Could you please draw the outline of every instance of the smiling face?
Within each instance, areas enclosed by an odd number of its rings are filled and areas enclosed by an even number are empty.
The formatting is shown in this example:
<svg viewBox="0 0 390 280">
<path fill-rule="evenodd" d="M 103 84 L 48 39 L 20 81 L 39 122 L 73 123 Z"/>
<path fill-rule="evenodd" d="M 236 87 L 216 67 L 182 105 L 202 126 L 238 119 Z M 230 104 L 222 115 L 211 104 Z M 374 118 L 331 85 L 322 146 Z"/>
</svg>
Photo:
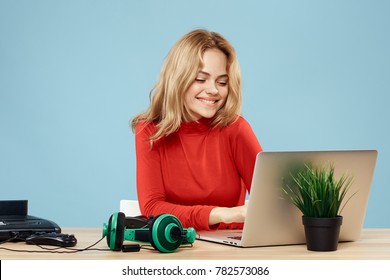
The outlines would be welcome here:
<svg viewBox="0 0 390 280">
<path fill-rule="evenodd" d="M 210 118 L 214 117 L 218 110 L 224 105 L 228 95 L 227 57 L 223 52 L 217 49 L 207 49 L 203 55 L 203 67 L 198 73 L 195 79 L 185 94 L 184 104 L 190 116 L 186 116 L 188 121 L 195 121 L 201 118 Z"/>
</svg>

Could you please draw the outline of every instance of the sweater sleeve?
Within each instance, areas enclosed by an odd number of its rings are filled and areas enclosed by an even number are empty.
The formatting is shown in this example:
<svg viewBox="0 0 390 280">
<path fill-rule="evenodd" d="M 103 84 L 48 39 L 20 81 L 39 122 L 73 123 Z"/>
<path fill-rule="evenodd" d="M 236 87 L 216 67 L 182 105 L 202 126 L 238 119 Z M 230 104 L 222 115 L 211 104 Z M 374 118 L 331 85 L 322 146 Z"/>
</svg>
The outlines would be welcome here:
<svg viewBox="0 0 390 280">
<path fill-rule="evenodd" d="M 154 143 L 153 148 L 150 144 L 149 138 L 155 132 L 155 125 L 140 122 L 137 126 L 135 135 L 136 153 L 136 164 L 137 190 L 141 213 L 146 216 L 157 215 L 167 213 L 174 215 L 181 221 L 184 227 L 193 227 L 198 230 L 210 230 L 209 221 L 209 215 L 211 211 L 215 206 L 201 205 L 188 206 L 167 202 L 164 184 L 161 170 L 161 161 L 159 151 L 157 147 L 158 143 Z"/>
<path fill-rule="evenodd" d="M 250 125 L 244 118 L 240 117 L 232 134 L 231 148 L 233 152 L 234 161 L 235 161 L 237 169 L 248 192 L 250 192 L 251 183 L 252 183 L 253 172 L 257 154 L 263 150 L 259 142 Z"/>
</svg>

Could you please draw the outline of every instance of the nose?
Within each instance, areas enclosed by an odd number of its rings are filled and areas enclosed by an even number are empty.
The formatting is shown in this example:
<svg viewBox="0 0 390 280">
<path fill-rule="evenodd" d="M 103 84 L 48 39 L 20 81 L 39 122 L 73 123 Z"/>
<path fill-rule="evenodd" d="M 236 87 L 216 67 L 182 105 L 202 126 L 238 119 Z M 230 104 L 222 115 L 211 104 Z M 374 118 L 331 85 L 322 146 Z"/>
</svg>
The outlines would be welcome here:
<svg viewBox="0 0 390 280">
<path fill-rule="evenodd" d="M 214 84 L 210 85 L 210 86 L 206 88 L 206 93 L 211 94 L 218 94 L 218 90 Z"/>
</svg>

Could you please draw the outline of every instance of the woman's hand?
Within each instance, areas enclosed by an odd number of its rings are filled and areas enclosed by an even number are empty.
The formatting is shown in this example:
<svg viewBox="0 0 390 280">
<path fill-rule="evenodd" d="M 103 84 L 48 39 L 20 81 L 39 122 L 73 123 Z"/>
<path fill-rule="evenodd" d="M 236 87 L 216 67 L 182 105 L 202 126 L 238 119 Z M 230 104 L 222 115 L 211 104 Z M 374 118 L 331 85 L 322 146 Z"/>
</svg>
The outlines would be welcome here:
<svg viewBox="0 0 390 280">
<path fill-rule="evenodd" d="M 213 209 L 210 213 L 209 218 L 209 225 L 212 225 L 220 223 L 225 223 L 227 224 L 235 222 L 237 223 L 244 222 L 246 214 L 247 208 L 246 204 L 241 206 L 231 207 L 232 208 L 224 207 L 217 207 Z"/>
</svg>

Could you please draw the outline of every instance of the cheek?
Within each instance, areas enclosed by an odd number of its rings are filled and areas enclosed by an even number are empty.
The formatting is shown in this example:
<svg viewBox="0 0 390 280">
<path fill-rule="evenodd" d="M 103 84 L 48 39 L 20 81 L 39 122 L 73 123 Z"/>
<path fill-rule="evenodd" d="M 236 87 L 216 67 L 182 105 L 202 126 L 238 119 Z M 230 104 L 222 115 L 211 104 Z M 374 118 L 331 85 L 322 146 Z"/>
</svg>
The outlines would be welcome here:
<svg viewBox="0 0 390 280">
<path fill-rule="evenodd" d="M 227 89 L 229 88 L 223 88 L 219 90 L 219 93 L 222 98 L 225 99 L 227 98 L 229 90 Z"/>
<path fill-rule="evenodd" d="M 185 95 L 184 102 L 188 105 L 192 103 L 195 96 L 197 95 L 198 91 L 197 87 L 193 85 L 191 85 L 189 89 L 186 91 Z"/>
<path fill-rule="evenodd" d="M 199 89 L 197 85 L 194 84 L 190 86 L 187 91 L 185 96 L 186 98 L 187 99 L 192 98 L 199 93 Z"/>
<path fill-rule="evenodd" d="M 224 106 L 225 106 L 226 102 L 227 102 L 228 96 L 229 94 L 227 89 L 225 90 L 226 89 L 222 90 L 222 93 L 220 90 L 220 95 L 223 101 L 222 103 L 221 101 L 220 108 Z"/>
<path fill-rule="evenodd" d="M 203 88 L 201 84 L 194 83 L 190 86 L 189 91 L 194 95 L 195 95 L 199 93 L 203 90 Z"/>
</svg>

